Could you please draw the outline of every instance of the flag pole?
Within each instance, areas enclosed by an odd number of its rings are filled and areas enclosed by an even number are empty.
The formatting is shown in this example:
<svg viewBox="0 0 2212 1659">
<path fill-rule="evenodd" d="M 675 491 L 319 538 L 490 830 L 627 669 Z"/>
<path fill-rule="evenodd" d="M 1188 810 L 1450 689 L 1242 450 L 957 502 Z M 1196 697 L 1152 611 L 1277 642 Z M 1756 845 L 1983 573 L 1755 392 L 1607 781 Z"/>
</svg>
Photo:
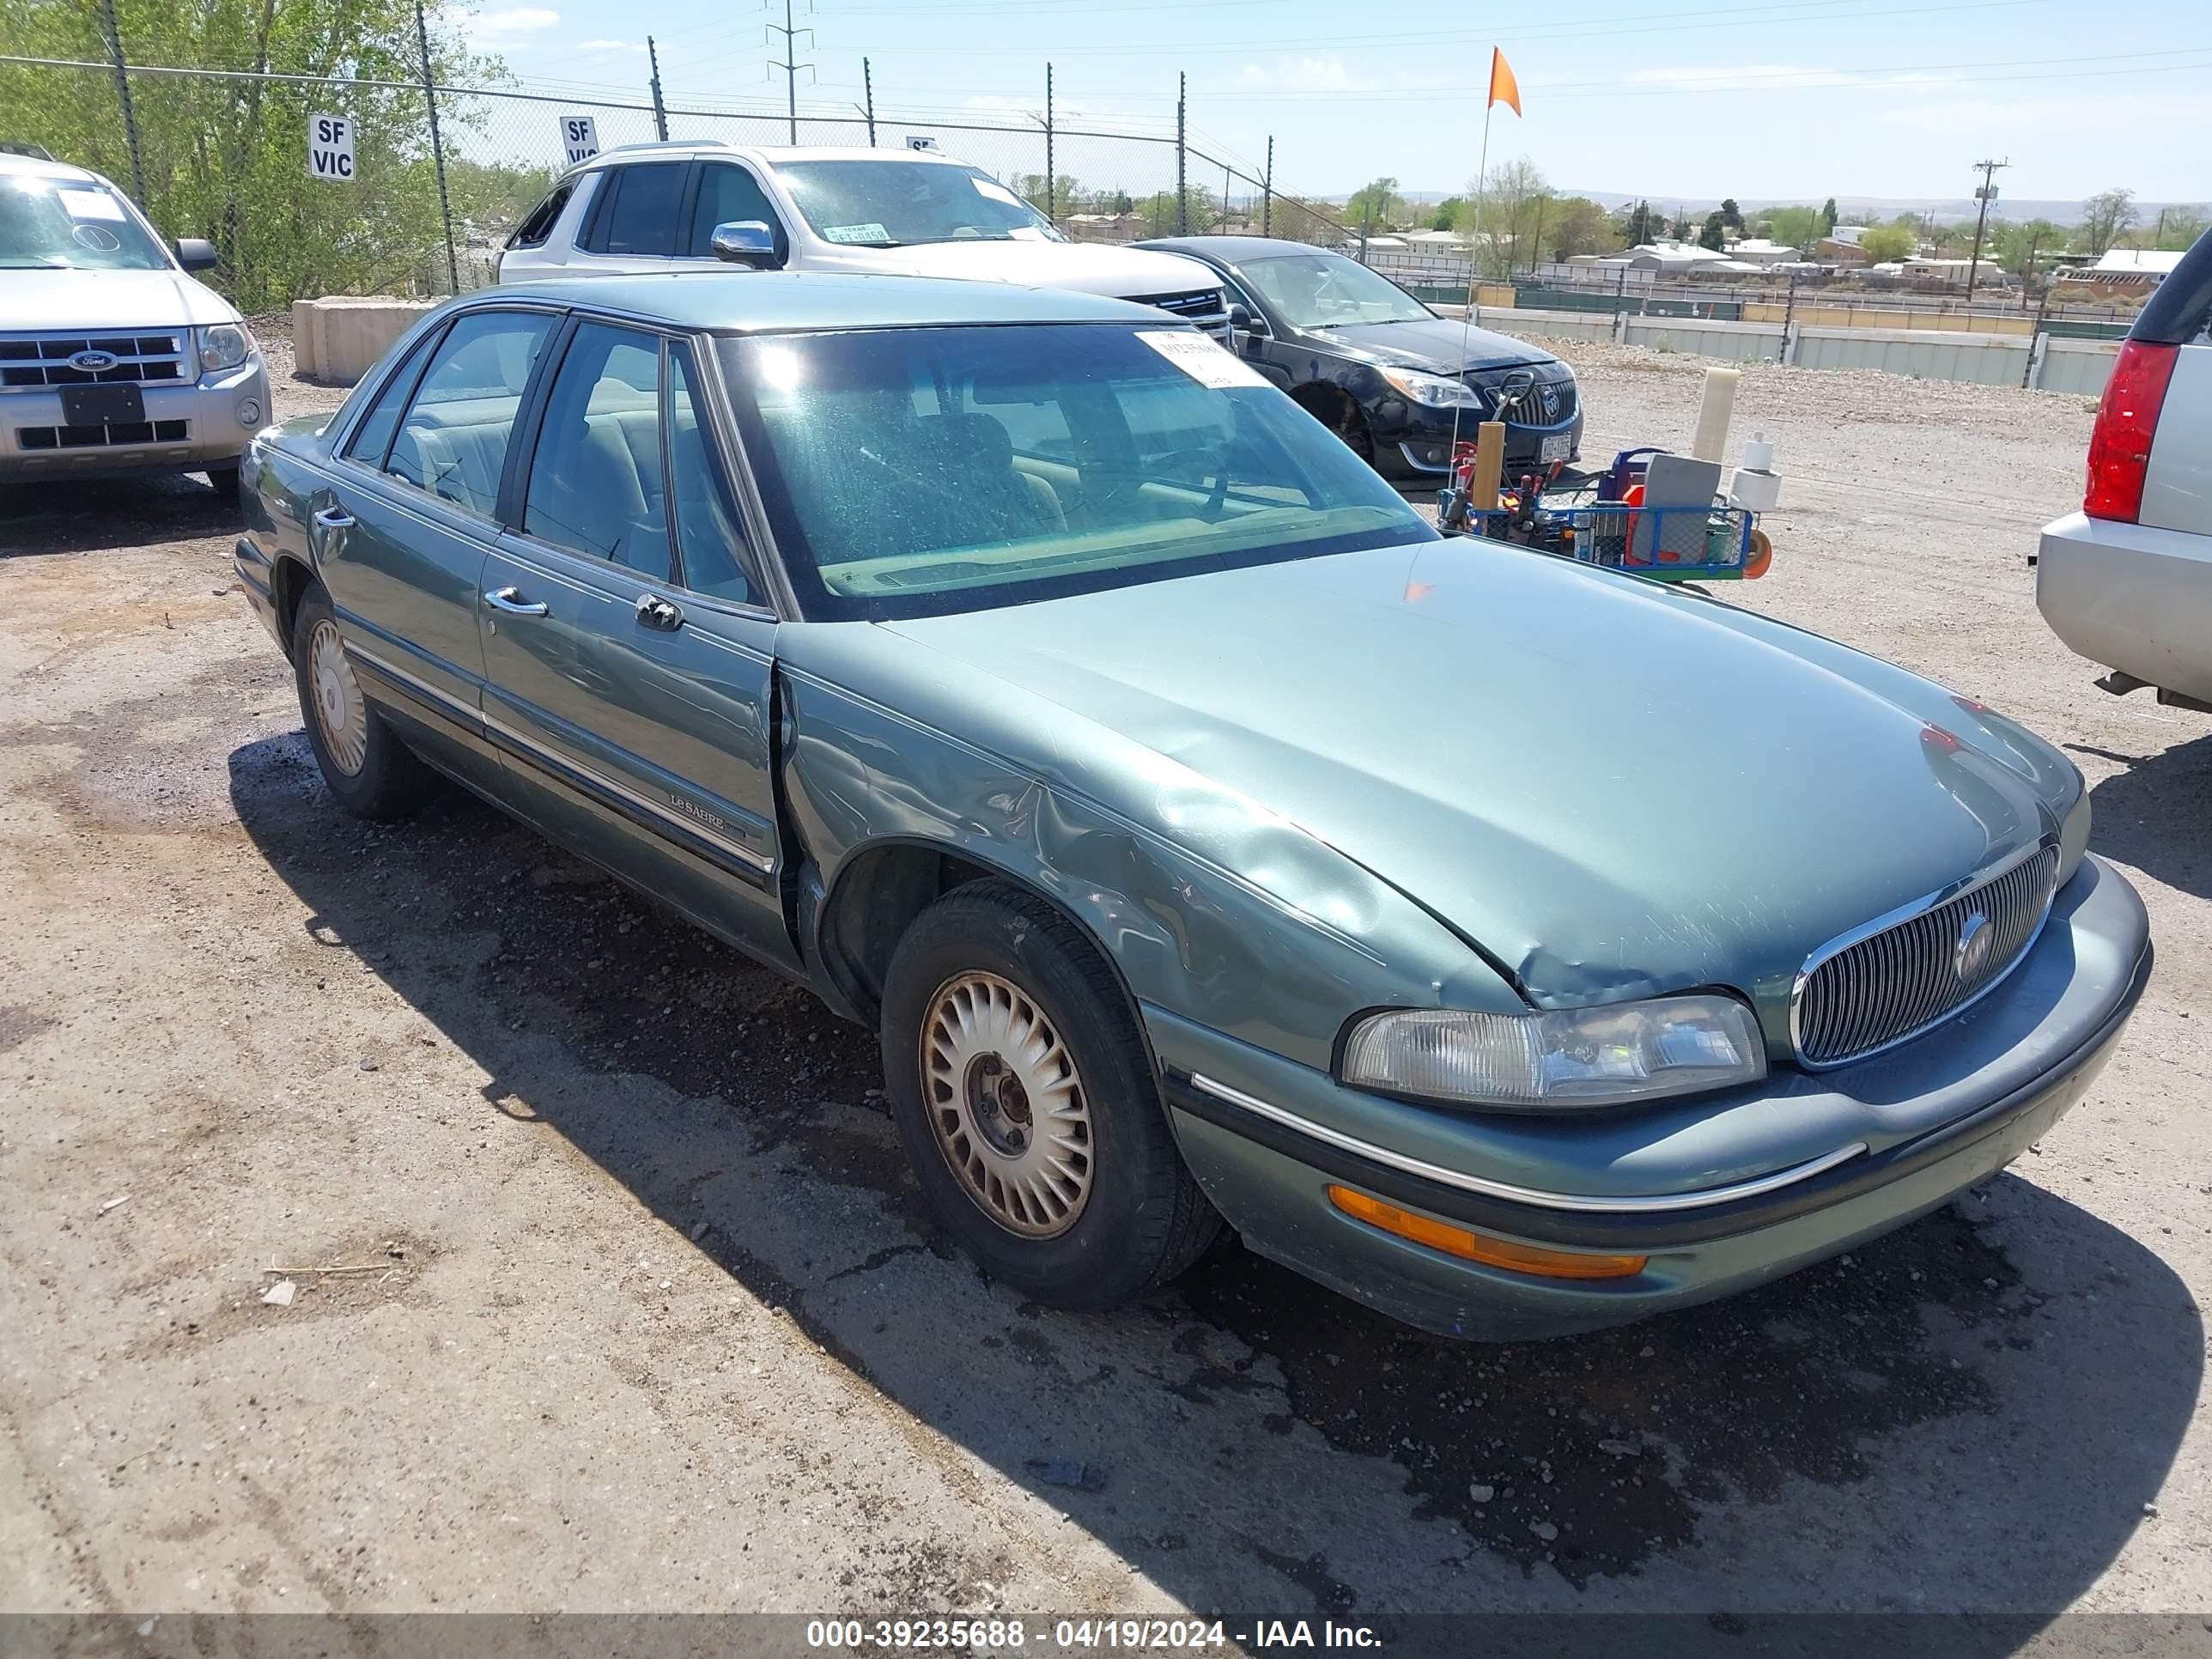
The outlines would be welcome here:
<svg viewBox="0 0 2212 1659">
<path fill-rule="evenodd" d="M 1498 50 L 1494 46 L 1492 78 L 1486 89 L 1486 112 L 1476 194 L 1468 251 L 1470 273 L 1466 302 L 1462 314 L 1462 338 L 1460 374 L 1464 373 L 1478 295 L 1479 268 L 1475 254 L 1476 241 L 1482 234 L 1482 205 L 1486 185 L 1486 155 L 1493 100 Z M 1447 452 L 1447 468 L 1455 465 L 1463 402 L 1455 403 L 1450 445 Z"/>
</svg>

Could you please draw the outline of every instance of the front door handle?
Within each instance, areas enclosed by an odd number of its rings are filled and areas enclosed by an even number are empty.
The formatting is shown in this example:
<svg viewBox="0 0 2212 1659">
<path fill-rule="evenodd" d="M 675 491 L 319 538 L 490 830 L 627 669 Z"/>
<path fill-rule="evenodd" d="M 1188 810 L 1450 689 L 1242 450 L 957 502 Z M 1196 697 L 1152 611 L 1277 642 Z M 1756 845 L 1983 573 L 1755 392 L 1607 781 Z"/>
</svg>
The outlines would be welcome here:
<svg viewBox="0 0 2212 1659">
<path fill-rule="evenodd" d="M 637 618 L 641 625 L 660 631 L 672 632 L 682 627 L 683 611 L 674 602 L 655 593 L 647 592 L 640 595 L 635 608 Z"/>
<path fill-rule="evenodd" d="M 336 531 L 352 527 L 356 523 L 353 516 L 341 507 L 334 505 L 318 511 L 313 516 L 314 525 L 325 531 Z"/>
<path fill-rule="evenodd" d="M 511 615 L 531 617 L 542 617 L 548 614 L 549 607 L 545 602 L 524 600 L 516 587 L 509 586 L 500 589 L 486 591 L 483 596 L 486 602 L 495 609 Z"/>
</svg>

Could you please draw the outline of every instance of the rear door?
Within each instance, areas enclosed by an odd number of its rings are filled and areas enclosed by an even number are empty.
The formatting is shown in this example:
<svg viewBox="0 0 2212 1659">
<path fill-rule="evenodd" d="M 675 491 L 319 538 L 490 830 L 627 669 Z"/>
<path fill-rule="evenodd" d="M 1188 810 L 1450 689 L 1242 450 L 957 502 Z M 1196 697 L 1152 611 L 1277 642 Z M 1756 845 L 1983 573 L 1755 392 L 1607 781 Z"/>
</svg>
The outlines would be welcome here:
<svg viewBox="0 0 2212 1659">
<path fill-rule="evenodd" d="M 528 465 L 482 578 L 486 727 L 532 815 L 600 862 L 625 872 L 750 953 L 786 967 L 796 962 L 780 897 L 782 860 L 775 800 L 773 668 L 777 620 L 762 600 L 750 553 L 702 422 L 699 370 L 688 343 L 627 325 L 586 318 L 574 325 L 534 416 Z"/>
<path fill-rule="evenodd" d="M 518 412 L 535 363 L 559 321 L 557 312 L 488 308 L 462 313 L 442 333 L 425 339 L 388 380 L 347 440 L 332 472 L 331 490 L 316 499 L 307 530 L 320 577 L 331 594 L 349 655 L 362 668 L 368 693 L 402 720 L 412 738 L 437 746 L 449 763 L 483 757 L 479 721 L 484 667 L 477 612 L 483 566 L 496 538 L 499 489 Z"/>
<path fill-rule="evenodd" d="M 682 215 L 695 165 L 690 161 L 678 161 L 629 163 L 602 169 L 590 200 L 582 210 L 575 242 L 562 267 L 561 275 L 636 274 L 672 269 L 684 231 Z"/>
</svg>

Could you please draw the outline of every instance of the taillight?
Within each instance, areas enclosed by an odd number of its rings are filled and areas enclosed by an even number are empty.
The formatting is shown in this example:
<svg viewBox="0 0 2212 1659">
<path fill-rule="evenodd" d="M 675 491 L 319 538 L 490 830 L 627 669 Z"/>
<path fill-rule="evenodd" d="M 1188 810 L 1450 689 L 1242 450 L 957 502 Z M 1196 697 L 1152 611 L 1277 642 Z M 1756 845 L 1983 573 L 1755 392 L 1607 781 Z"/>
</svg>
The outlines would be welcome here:
<svg viewBox="0 0 2212 1659">
<path fill-rule="evenodd" d="M 2129 339 L 2123 343 L 2105 391 L 2090 441 L 2083 513 L 2094 518 L 2133 522 L 2138 520 L 2146 472 L 2162 404 L 2179 354 L 2179 346 Z"/>
</svg>

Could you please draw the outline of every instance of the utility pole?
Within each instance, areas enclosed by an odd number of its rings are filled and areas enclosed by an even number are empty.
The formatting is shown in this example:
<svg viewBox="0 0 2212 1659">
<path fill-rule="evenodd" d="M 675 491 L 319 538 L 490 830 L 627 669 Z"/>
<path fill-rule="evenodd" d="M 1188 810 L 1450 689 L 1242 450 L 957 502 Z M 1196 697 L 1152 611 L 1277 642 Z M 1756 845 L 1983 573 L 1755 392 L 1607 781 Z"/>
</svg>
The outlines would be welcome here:
<svg viewBox="0 0 2212 1659">
<path fill-rule="evenodd" d="M 648 34 L 647 44 L 651 78 L 651 90 L 657 135 L 659 140 L 665 143 L 670 138 L 657 59 L 657 46 L 653 38 Z"/>
<path fill-rule="evenodd" d="M 1045 183 L 1047 199 L 1045 211 L 1048 221 L 1056 221 L 1056 182 L 1054 138 L 1054 66 L 1048 61 L 1046 67 L 1046 96 L 1044 125 L 1045 143 Z"/>
<path fill-rule="evenodd" d="M 1272 235 L 1272 182 L 1273 138 L 1271 133 L 1267 138 L 1266 163 L 1262 181 L 1262 237 Z"/>
<path fill-rule="evenodd" d="M 769 68 L 783 68 L 787 75 L 788 140 L 792 146 L 797 146 L 795 77 L 799 68 L 813 69 L 813 64 L 795 63 L 796 36 L 803 33 L 811 37 L 811 29 L 799 29 L 793 27 L 793 0 L 785 0 L 786 22 L 781 27 L 770 23 L 766 27 L 768 33 L 782 35 L 785 58 L 769 61 Z"/>
<path fill-rule="evenodd" d="M 416 0 L 415 7 L 423 82 L 438 194 L 448 258 L 449 293 L 459 295 L 458 264 L 434 87 L 434 82 L 422 0 Z"/>
<path fill-rule="evenodd" d="M 1993 172 L 2008 167 L 2008 160 L 1984 159 L 1973 165 L 1983 174 L 1983 185 L 1974 191 L 1978 206 L 1976 228 L 1967 279 L 1966 301 L 1970 307 L 1978 270 L 1978 260 L 1983 241 L 1990 203 L 1996 198 L 1998 192 L 1993 183 Z"/>
<path fill-rule="evenodd" d="M 872 66 L 869 59 L 865 57 L 863 60 L 865 108 L 865 114 L 867 125 L 869 147 L 873 148 L 878 141 L 872 103 Z"/>
<path fill-rule="evenodd" d="M 1176 144 L 1177 183 L 1176 234 L 1180 236 L 1188 234 L 1186 173 L 1186 111 L 1187 76 L 1179 72 Z"/>
<path fill-rule="evenodd" d="M 145 185 L 138 133 L 127 75 L 126 62 L 112 0 L 101 0 L 106 40 L 109 48 L 133 178 L 135 199 L 142 211 L 148 210 Z"/>
</svg>

